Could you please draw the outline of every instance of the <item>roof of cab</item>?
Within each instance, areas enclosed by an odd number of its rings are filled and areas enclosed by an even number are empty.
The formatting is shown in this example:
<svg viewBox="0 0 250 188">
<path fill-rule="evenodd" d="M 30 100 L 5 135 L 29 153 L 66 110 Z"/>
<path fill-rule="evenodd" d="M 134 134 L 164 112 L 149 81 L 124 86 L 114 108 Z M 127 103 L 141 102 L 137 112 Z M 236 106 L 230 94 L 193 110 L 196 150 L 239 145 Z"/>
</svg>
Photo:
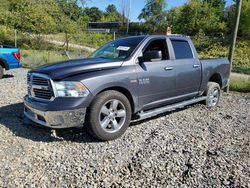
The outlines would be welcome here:
<svg viewBox="0 0 250 188">
<path fill-rule="evenodd" d="M 187 36 L 179 34 L 173 34 L 169 35 L 144 35 L 130 36 L 122 38 L 124 39 L 128 38 L 126 39 L 136 38 L 140 37 L 141 38 L 145 38 L 143 39 L 147 38 L 151 38 L 160 37 L 158 38 L 163 37 L 171 38 L 180 39 L 189 39 L 189 36 Z"/>
</svg>

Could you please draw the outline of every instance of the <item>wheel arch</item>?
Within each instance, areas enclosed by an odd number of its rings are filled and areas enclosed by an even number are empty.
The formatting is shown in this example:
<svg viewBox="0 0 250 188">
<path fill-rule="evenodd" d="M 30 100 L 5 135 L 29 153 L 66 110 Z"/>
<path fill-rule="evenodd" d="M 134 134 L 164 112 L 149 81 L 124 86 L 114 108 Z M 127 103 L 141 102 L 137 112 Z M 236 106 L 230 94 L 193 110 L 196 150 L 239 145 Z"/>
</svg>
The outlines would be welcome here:
<svg viewBox="0 0 250 188">
<path fill-rule="evenodd" d="M 222 88 L 222 78 L 220 74 L 218 73 L 214 73 L 210 78 L 208 81 L 210 82 L 214 82 L 218 84 L 219 84 L 220 88 Z"/>
<path fill-rule="evenodd" d="M 121 93 L 126 96 L 129 101 L 131 106 L 132 111 L 132 115 L 135 111 L 135 103 L 133 98 L 132 95 L 129 90 L 123 87 L 117 86 L 113 86 L 115 87 L 108 87 L 104 89 L 103 89 L 96 94 L 97 95 L 105 91 L 112 90 L 113 90 L 117 91 Z"/>
</svg>

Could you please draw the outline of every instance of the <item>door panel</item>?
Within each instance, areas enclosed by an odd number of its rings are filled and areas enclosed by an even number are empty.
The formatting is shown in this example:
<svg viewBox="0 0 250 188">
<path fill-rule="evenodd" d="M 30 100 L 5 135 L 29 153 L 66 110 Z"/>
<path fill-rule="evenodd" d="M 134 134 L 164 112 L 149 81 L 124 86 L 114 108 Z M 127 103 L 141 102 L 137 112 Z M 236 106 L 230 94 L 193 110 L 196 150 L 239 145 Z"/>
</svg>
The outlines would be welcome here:
<svg viewBox="0 0 250 188">
<path fill-rule="evenodd" d="M 186 39 L 171 39 L 172 48 L 175 58 L 174 62 L 176 67 L 176 95 L 179 100 L 184 100 L 193 97 L 197 95 L 200 87 L 201 79 L 201 69 L 199 60 L 195 57 L 193 49 L 191 48 L 192 44 L 191 40 L 190 39 L 184 40 Z"/>
<path fill-rule="evenodd" d="M 176 94 L 179 96 L 184 95 L 187 97 L 191 97 L 197 94 L 199 90 L 201 79 L 201 70 L 200 63 L 198 59 L 181 59 L 179 60 L 173 60 L 175 61 L 176 73 Z"/>
<path fill-rule="evenodd" d="M 140 106 L 142 106 L 147 109 L 152 108 L 163 105 L 167 103 L 164 99 L 170 98 L 175 96 L 176 83 L 175 76 L 175 66 L 172 60 L 161 60 L 163 61 L 151 62 L 147 62 L 141 63 L 137 65 L 138 78 L 138 82 L 139 100 Z"/>
</svg>

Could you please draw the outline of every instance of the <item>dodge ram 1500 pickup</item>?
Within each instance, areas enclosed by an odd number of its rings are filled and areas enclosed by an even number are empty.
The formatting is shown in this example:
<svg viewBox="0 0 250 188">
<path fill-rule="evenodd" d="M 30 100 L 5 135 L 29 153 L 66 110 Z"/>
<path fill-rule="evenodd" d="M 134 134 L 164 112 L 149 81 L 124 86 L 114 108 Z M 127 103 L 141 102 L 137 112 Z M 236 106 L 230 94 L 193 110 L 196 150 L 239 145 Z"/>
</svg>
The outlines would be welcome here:
<svg viewBox="0 0 250 188">
<path fill-rule="evenodd" d="M 17 68 L 21 67 L 20 60 L 20 52 L 18 48 L 16 48 L 9 46 L 0 45 L 0 80 L 3 77 L 4 73 L 4 69 L 7 70 L 15 68 Z"/>
<path fill-rule="evenodd" d="M 141 120 L 168 111 L 186 106 L 195 103 L 204 101 L 208 108 L 214 107 L 218 104 L 222 88 L 227 87 L 229 76 L 229 61 L 226 59 L 211 59 L 199 60 L 194 45 L 189 37 L 174 35 L 165 36 L 157 35 L 151 35 L 147 36 L 137 36 L 124 38 L 113 41 L 105 45 L 92 54 L 89 58 L 65 61 L 50 65 L 46 65 L 28 72 L 27 78 L 28 92 L 24 99 L 24 114 L 27 120 L 41 126 L 53 128 L 84 127 L 95 137 L 101 140 L 110 140 L 115 139 L 122 135 L 129 125 L 131 120 Z"/>
</svg>

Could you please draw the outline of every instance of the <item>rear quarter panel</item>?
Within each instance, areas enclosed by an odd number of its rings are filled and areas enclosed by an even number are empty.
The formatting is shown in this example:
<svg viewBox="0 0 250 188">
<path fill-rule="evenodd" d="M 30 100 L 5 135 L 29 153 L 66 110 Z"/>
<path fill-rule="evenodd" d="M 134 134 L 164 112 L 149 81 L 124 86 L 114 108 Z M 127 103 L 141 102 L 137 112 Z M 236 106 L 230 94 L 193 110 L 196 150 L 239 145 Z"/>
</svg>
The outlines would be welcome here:
<svg viewBox="0 0 250 188">
<path fill-rule="evenodd" d="M 207 84 L 211 77 L 216 74 L 219 74 L 221 78 L 222 84 L 222 88 L 226 87 L 228 83 L 229 75 L 229 62 L 227 58 L 222 58 L 220 59 L 206 59 L 200 60 L 202 68 L 202 74 L 201 91 L 205 91 Z"/>
</svg>

